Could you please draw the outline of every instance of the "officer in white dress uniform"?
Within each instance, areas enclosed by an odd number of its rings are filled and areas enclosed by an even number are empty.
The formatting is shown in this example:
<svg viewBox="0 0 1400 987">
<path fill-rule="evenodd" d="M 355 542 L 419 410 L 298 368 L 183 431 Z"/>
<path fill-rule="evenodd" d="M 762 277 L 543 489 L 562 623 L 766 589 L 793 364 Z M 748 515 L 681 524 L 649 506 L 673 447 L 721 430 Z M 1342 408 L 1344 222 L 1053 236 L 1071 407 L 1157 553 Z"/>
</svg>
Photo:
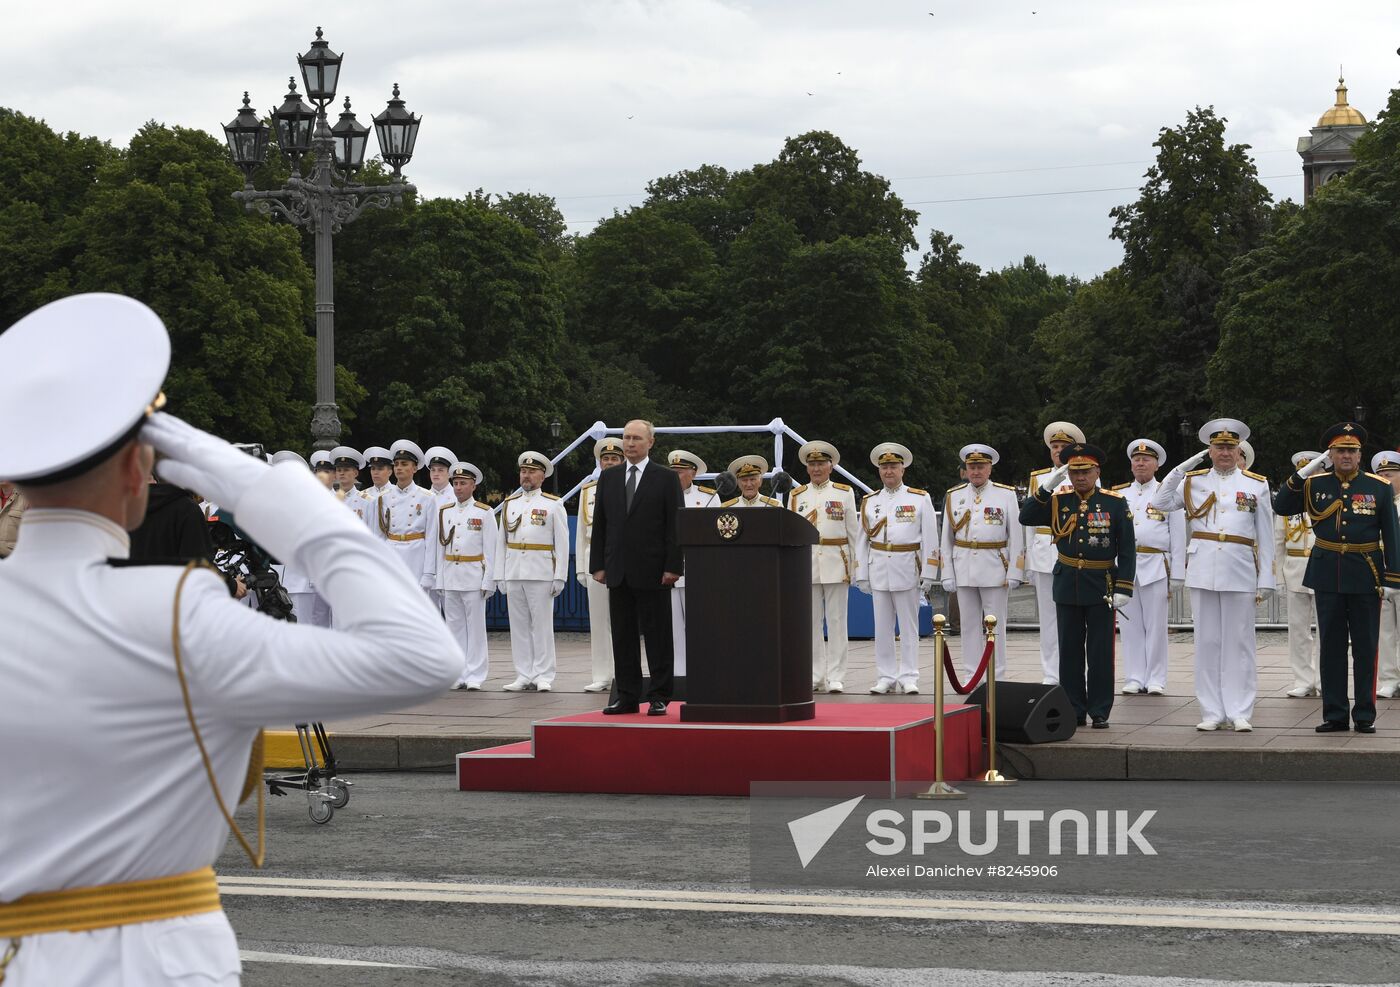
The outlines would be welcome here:
<svg viewBox="0 0 1400 987">
<path fill-rule="evenodd" d="M 720 502 L 715 489 L 694 483 L 696 475 L 709 471 L 703 459 L 685 450 L 676 449 L 668 454 L 668 464 L 680 479 L 684 507 L 718 507 Z M 671 602 L 674 661 L 673 666 L 673 676 L 684 677 L 687 669 L 685 580 L 683 574 L 672 587 Z"/>
<path fill-rule="evenodd" d="M 424 590 L 431 596 L 431 587 L 424 573 L 427 525 L 439 506 L 433 494 L 414 482 L 415 475 L 422 467 L 425 456 L 415 442 L 401 438 L 390 447 L 395 483 L 377 497 L 374 507 L 374 528 L 390 546 L 412 574 L 421 579 Z"/>
<path fill-rule="evenodd" d="M 450 488 L 455 496 L 452 504 L 439 507 L 430 520 L 425 557 L 425 573 L 441 596 L 443 613 L 448 629 L 464 653 L 466 661 L 453 688 L 474 691 L 480 690 L 489 672 L 485 612 L 486 602 L 495 592 L 495 557 L 499 547 L 496 519 L 492 509 L 473 500 L 473 494 L 482 477 L 480 470 L 471 463 L 457 462 L 448 469 Z"/>
<path fill-rule="evenodd" d="M 586 589 L 590 627 L 591 679 L 583 691 L 591 693 L 607 692 L 611 689 L 613 674 L 613 659 L 608 587 L 592 578 L 588 568 L 597 490 L 597 477 L 583 484 L 579 492 L 579 505 L 575 531 L 575 558 L 576 580 Z M 594 443 L 594 452 L 598 471 L 622 464 L 624 458 L 621 437 L 605 436 Z"/>
<path fill-rule="evenodd" d="M 564 589 L 569 560 L 569 536 L 566 509 L 560 498 L 540 490 L 543 480 L 554 472 L 550 459 L 535 451 L 526 451 L 518 457 L 520 491 L 503 500 L 499 522 L 501 544 L 495 576 L 497 588 L 507 595 L 512 655 L 517 678 L 503 688 L 507 691 L 550 691 L 557 670 L 553 625 L 553 601 Z"/>
<path fill-rule="evenodd" d="M 877 680 L 870 690 L 872 694 L 917 693 L 919 672 L 919 598 L 933 589 L 939 566 L 939 531 L 936 513 L 927 491 L 904 485 L 905 469 L 912 464 L 912 452 L 899 443 L 883 442 L 871 449 L 870 460 L 879 470 L 883 488 L 862 498 L 857 545 L 857 587 L 872 597 L 875 636 Z M 896 618 L 900 637 L 900 657 L 896 664 L 895 648 Z"/>
<path fill-rule="evenodd" d="M 1185 574 L 1185 517 L 1182 511 L 1163 512 L 1152 505 L 1152 498 L 1160 485 L 1154 476 L 1167 455 L 1163 447 L 1150 438 L 1133 439 L 1126 450 L 1134 480 L 1112 488 L 1126 500 L 1134 526 L 1136 551 L 1135 590 L 1120 612 L 1124 618 L 1118 622 L 1123 660 L 1124 694 L 1164 695 L 1168 673 L 1168 607 L 1171 587 L 1182 584 Z"/>
<path fill-rule="evenodd" d="M 1384 698 L 1395 698 L 1400 695 L 1400 597 L 1389 594 L 1382 598 L 1380 622 L 1376 696 Z M 1372 472 L 1388 481 L 1397 493 L 1396 511 L 1400 513 L 1400 452 L 1387 450 L 1372 456 Z"/>
<path fill-rule="evenodd" d="M 1025 530 L 1026 571 L 1036 590 L 1039 639 L 1042 662 L 1042 684 L 1057 684 L 1059 680 L 1059 652 L 1056 606 L 1053 596 L 1053 571 L 1059 555 L 1049 527 L 1033 527 Z M 1051 466 L 1032 471 L 1027 488 L 1030 492 L 1038 489 L 1042 477 L 1061 464 L 1058 457 L 1062 450 L 1072 444 L 1083 444 L 1087 441 L 1081 429 L 1069 422 L 1057 421 L 1045 426 L 1043 439 L 1050 453 Z M 1054 492 L 1069 492 L 1073 488 L 1067 480 Z"/>
<path fill-rule="evenodd" d="M 335 478 L 335 468 L 330 453 L 324 450 L 315 450 L 309 455 L 308 460 L 315 476 L 327 489 L 332 489 Z"/>
<path fill-rule="evenodd" d="M 449 474 L 452 466 L 459 461 L 454 452 L 444 446 L 432 446 L 423 455 L 428 471 L 430 484 L 428 489 L 434 498 L 437 510 L 457 504 L 457 496 L 450 482 Z M 428 592 L 441 612 L 443 608 L 442 591 L 433 587 Z M 425 558 L 434 553 L 430 550 L 425 552 Z"/>
<path fill-rule="evenodd" d="M 1198 435 L 1208 447 L 1171 471 L 1153 496 L 1150 504 L 1163 513 L 1184 509 L 1187 528 L 1187 585 L 1191 591 L 1195 641 L 1195 688 L 1203 717 L 1196 729 L 1207 731 L 1229 726 L 1238 731 L 1249 731 L 1257 689 L 1255 601 L 1274 592 L 1274 520 L 1271 495 L 1266 478 L 1239 468 L 1239 443 L 1250 435 L 1241 421 L 1222 418 L 1205 423 Z M 1211 469 L 1191 470 L 1208 454 L 1213 464 Z"/>
<path fill-rule="evenodd" d="M 362 492 L 366 500 L 371 502 L 371 509 L 366 516 L 366 523 L 372 532 L 378 532 L 376 515 L 372 504 L 389 491 L 392 486 L 393 472 L 393 456 L 388 448 L 373 446 L 364 450 L 364 457 L 369 468 L 371 479 L 371 486 Z"/>
<path fill-rule="evenodd" d="M 313 618 L 316 598 L 315 587 L 308 575 L 293 560 L 272 565 L 271 567 L 278 576 L 293 605 L 293 611 L 297 621 L 303 623 L 315 623 Z M 271 455 L 269 461 L 274 466 L 284 463 L 293 463 L 303 469 L 310 469 L 307 460 L 292 450 L 279 450 Z"/>
<path fill-rule="evenodd" d="M 840 462 L 840 453 L 831 443 L 810 440 L 798 449 L 798 458 L 806 467 L 811 482 L 792 490 L 787 506 L 817 527 L 820 541 L 812 548 L 813 692 L 844 692 L 848 649 L 847 613 L 850 586 L 858 577 L 856 550 L 859 529 L 858 508 L 852 486 L 831 480 L 833 470 Z"/>
<path fill-rule="evenodd" d="M 169 337 L 156 314 L 121 295 L 78 295 L 47 305 L 0 334 L 0 363 L 8 372 L 0 396 L 0 420 L 26 423 L 0 443 L 0 474 L 16 481 L 32 504 L 17 550 L 0 567 L 0 751 L 0 877 L 0 963 L 7 987 L 154 987 L 181 984 L 237 985 L 241 973 L 237 942 L 220 906 L 212 865 L 229 839 L 228 818 L 250 773 L 250 749 L 263 724 L 325 720 L 420 704 L 450 683 L 461 657 L 413 581 L 301 466 L 269 465 L 168 415 L 151 412 L 169 364 Z M 213 571 L 161 565 L 127 565 L 128 535 L 144 515 L 154 445 L 160 479 L 205 493 L 270 553 L 303 565 L 346 619 L 339 632 L 274 620 L 236 603 Z M 389 660 L 382 645 L 387 634 L 402 648 Z M 71 415 L 72 394 L 83 393 L 83 415 Z M 195 745 L 191 717 L 203 739 L 207 762 Z"/>
<path fill-rule="evenodd" d="M 1318 651 L 1314 631 L 1315 611 L 1313 591 L 1303 583 L 1315 539 L 1310 518 L 1306 513 L 1293 516 L 1276 515 L 1275 575 L 1281 591 L 1287 593 L 1289 657 L 1294 680 L 1286 695 L 1299 698 L 1320 695 L 1320 677 Z M 1295 453 L 1292 458 L 1295 471 L 1300 470 L 1322 454 L 1316 451 L 1306 450 Z M 1382 602 L 1383 621 L 1388 603 Z"/>
<path fill-rule="evenodd" d="M 764 457 L 756 455 L 749 455 L 736 458 L 729 464 L 728 471 L 737 479 L 740 495 L 718 505 L 722 507 L 782 507 L 781 502 L 760 493 L 763 476 L 768 470 L 768 463 Z"/>
<path fill-rule="evenodd" d="M 981 617 L 991 613 L 997 619 L 995 653 L 997 679 L 1004 680 L 1008 674 L 1005 641 L 1009 592 L 1020 586 L 1024 578 L 1024 529 L 1019 522 L 1020 507 L 1013 487 L 990 481 L 993 466 L 999 461 L 999 453 L 989 445 L 974 443 L 963 447 L 959 452 L 969 481 L 948 490 L 944 502 L 940 558 L 942 587 L 949 593 L 956 592 L 962 624 L 961 634 L 964 672 L 968 677 L 975 673 L 985 649 L 985 635 L 981 633 Z"/>
<path fill-rule="evenodd" d="M 369 501 L 358 488 L 359 473 L 366 465 L 366 458 L 350 446 L 339 446 L 330 451 L 335 466 L 338 494 L 343 504 L 368 526 L 366 519 L 370 514 L 371 507 Z"/>
</svg>

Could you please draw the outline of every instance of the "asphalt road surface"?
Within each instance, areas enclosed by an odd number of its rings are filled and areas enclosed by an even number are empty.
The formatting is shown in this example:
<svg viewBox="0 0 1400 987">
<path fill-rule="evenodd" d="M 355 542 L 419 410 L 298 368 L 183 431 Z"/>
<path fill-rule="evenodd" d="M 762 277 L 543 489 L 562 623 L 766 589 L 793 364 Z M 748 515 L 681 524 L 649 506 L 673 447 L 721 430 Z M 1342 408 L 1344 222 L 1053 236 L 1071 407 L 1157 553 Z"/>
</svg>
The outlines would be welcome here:
<svg viewBox="0 0 1400 987">
<path fill-rule="evenodd" d="M 231 843 L 219 865 L 225 906 L 241 942 L 245 985 L 474 985 L 613 984 L 913 985 L 1022 987 L 1238 984 L 1375 984 L 1400 982 L 1400 890 L 1394 889 L 1398 848 L 1373 834 L 1400 833 L 1400 820 L 1372 820 L 1366 841 L 1333 840 L 1328 835 L 1374 807 L 1375 792 L 1345 785 L 1260 785 L 1241 788 L 1236 841 L 1167 819 L 1154 836 L 1166 845 L 1163 888 L 1067 895 L 1025 882 L 993 891 L 944 891 L 756 888 L 750 884 L 749 802 L 734 798 L 459 793 L 447 774 L 359 774 L 349 804 L 321 827 L 308 820 L 305 799 L 294 795 L 268 802 L 268 867 L 254 872 Z M 1038 790 L 1034 782 L 998 792 L 1002 807 L 1032 805 L 1047 792 L 1092 803 L 1128 792 L 1174 804 L 1221 791 L 1178 784 L 1084 782 Z M 1266 891 L 1205 887 L 1228 858 L 1229 865 L 1273 876 Z M 1347 881 L 1291 887 L 1288 875 L 1331 861 Z"/>
</svg>

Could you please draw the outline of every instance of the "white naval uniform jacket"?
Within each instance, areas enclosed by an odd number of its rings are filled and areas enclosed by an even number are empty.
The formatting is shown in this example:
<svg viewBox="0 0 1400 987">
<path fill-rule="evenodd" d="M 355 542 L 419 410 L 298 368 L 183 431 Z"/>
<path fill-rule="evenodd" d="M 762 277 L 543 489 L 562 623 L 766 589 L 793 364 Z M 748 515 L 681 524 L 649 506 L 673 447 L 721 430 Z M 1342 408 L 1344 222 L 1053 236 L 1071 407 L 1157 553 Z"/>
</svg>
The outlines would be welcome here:
<svg viewBox="0 0 1400 987">
<path fill-rule="evenodd" d="M 1291 593 L 1313 593 L 1303 582 L 1309 559 L 1315 540 L 1311 522 L 1307 514 L 1288 517 L 1276 516 L 1275 577 Z"/>
<path fill-rule="evenodd" d="M 597 478 L 582 485 L 579 491 L 579 504 L 575 530 L 575 569 L 577 575 L 589 575 L 588 570 L 591 546 L 593 523 L 596 510 Z"/>
<path fill-rule="evenodd" d="M 683 507 L 716 507 L 720 505 L 716 491 L 712 488 L 693 483 L 682 492 L 682 499 Z M 685 589 L 685 579 L 682 571 L 681 576 L 674 585 L 678 589 Z"/>
<path fill-rule="evenodd" d="M 213 865 L 230 835 L 208 784 L 186 715 L 172 651 L 172 612 L 182 567 L 163 565 L 116 566 L 108 561 L 128 556 L 129 537 L 116 523 L 87 511 L 31 509 L 15 554 L 0 566 L 0 736 L 0 869 L 0 902 L 30 894 L 179 875 Z M 231 599 L 222 577 L 202 568 L 188 575 L 181 594 L 179 640 L 194 713 L 226 804 L 235 805 L 248 768 L 250 744 L 262 725 L 302 723 L 414 706 L 451 685 L 464 659 L 419 587 L 383 547 L 299 463 L 274 466 L 242 496 L 238 524 L 270 552 L 304 567 L 337 614 L 336 630 L 274 620 Z M 23 939 L 11 980 L 32 983 L 23 970 L 54 966 L 44 956 L 59 956 L 57 969 L 82 969 L 96 955 L 111 966 L 112 982 L 159 984 L 170 978 L 161 972 L 161 942 L 187 959 L 189 971 L 218 981 L 238 971 L 237 947 L 222 913 L 85 932 L 41 935 Z M 386 662 L 384 640 L 391 638 L 402 651 Z"/>
<path fill-rule="evenodd" d="M 884 487 L 874 493 L 866 495 L 861 504 L 857 546 L 857 562 L 859 579 L 868 580 L 873 590 L 898 591 L 917 588 L 922 578 L 935 579 L 939 566 L 939 530 L 937 517 L 929 495 L 923 490 L 902 485 L 894 491 Z"/>
<path fill-rule="evenodd" d="M 1024 528 L 1019 522 L 1020 508 L 1013 487 L 988 481 L 980 490 L 967 483 L 949 489 L 944 500 L 941 548 L 942 579 L 952 578 L 958 587 L 999 587 L 1008 585 L 1009 580 L 1024 581 L 1025 556 L 1024 547 Z"/>
<path fill-rule="evenodd" d="M 1025 570 L 1029 572 L 1053 573 L 1059 553 L 1049 527 L 1025 526 L 1023 531 L 1025 550 Z M 1039 489 L 1041 478 L 1053 469 L 1048 467 L 1032 471 L 1027 486 L 1028 496 L 1033 494 Z M 1053 493 L 1063 493 L 1073 491 L 1072 487 L 1067 478 Z"/>
<path fill-rule="evenodd" d="M 434 588 L 439 590 L 495 592 L 494 574 L 499 539 L 494 511 L 473 499 L 458 503 L 454 497 L 453 504 L 440 506 L 431 519 L 428 529 L 424 574 L 432 577 Z"/>
<path fill-rule="evenodd" d="M 1154 477 L 1144 484 L 1134 481 L 1113 487 L 1127 502 L 1133 520 L 1137 552 L 1134 584 L 1138 586 L 1150 585 L 1168 578 L 1183 579 L 1185 574 L 1186 528 L 1184 511 L 1165 512 L 1152 505 L 1152 498 L 1161 485 Z"/>
<path fill-rule="evenodd" d="M 368 527 L 373 516 L 373 506 L 372 502 L 365 493 L 357 489 L 347 490 L 341 502 L 358 518 Z"/>
<path fill-rule="evenodd" d="M 828 480 L 824 485 L 808 484 L 794 489 L 789 498 L 789 508 L 817 526 L 820 542 L 812 548 L 812 583 L 818 584 L 850 583 L 858 579 L 856 552 L 859 529 L 859 511 L 852 486 Z"/>
<path fill-rule="evenodd" d="M 1161 512 L 1185 509 L 1187 537 L 1186 583 L 1190 588 L 1217 591 L 1250 592 L 1275 588 L 1274 563 L 1275 536 L 1271 494 L 1265 477 L 1237 468 L 1225 475 L 1212 468 L 1189 472 L 1179 486 L 1170 487 L 1171 476 L 1155 492 L 1150 503 Z"/>
<path fill-rule="evenodd" d="M 426 549 L 427 527 L 438 506 L 433 492 L 411 483 L 406 489 L 393 484 L 378 497 L 373 507 L 374 518 L 372 528 L 383 540 L 388 542 L 411 573 L 418 577 L 424 570 Z"/>
<path fill-rule="evenodd" d="M 439 509 L 453 506 L 458 503 L 456 493 L 450 483 L 441 490 L 429 487 L 428 492 L 432 495 L 436 502 Z"/>
<path fill-rule="evenodd" d="M 499 524 L 501 540 L 494 577 L 497 583 L 509 580 L 563 581 L 568 577 L 569 547 L 566 507 L 559 498 L 538 490 L 515 493 L 502 503 Z"/>
</svg>

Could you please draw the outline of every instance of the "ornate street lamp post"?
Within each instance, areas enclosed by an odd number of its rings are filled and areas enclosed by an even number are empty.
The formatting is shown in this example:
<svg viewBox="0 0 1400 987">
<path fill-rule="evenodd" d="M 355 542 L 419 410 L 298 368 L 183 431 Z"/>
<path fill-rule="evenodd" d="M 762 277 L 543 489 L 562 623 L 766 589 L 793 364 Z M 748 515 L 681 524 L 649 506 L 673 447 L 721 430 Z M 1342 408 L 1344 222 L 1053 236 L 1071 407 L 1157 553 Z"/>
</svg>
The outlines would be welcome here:
<svg viewBox="0 0 1400 987">
<path fill-rule="evenodd" d="M 335 397 L 334 316 L 332 236 L 370 207 L 385 208 L 402 202 L 403 195 L 416 193 L 415 186 L 402 180 L 401 170 L 412 157 L 421 118 L 406 110 L 396 83 L 386 109 L 373 119 L 383 160 L 393 169 L 393 182 L 370 187 L 352 180 L 363 164 L 370 128 L 356 121 L 347 97 L 337 123 L 330 127 L 325 107 L 335 99 L 342 57 L 331 51 L 319 28 L 307 54 L 297 57 L 306 91 L 315 108 L 303 101 L 292 78 L 283 104 L 272 114 L 280 149 L 291 162 L 293 174 L 280 189 L 256 190 L 251 177 L 267 156 L 268 128 L 250 106 L 247 92 L 236 118 L 223 128 L 233 160 L 245 176 L 245 188 L 233 194 L 251 211 L 255 209 L 266 215 L 276 214 L 314 233 L 317 359 L 316 364 L 316 402 L 311 422 L 313 448 L 328 450 L 339 444 L 341 427 Z M 305 155 L 314 155 L 309 179 L 300 177 L 298 166 Z"/>
</svg>

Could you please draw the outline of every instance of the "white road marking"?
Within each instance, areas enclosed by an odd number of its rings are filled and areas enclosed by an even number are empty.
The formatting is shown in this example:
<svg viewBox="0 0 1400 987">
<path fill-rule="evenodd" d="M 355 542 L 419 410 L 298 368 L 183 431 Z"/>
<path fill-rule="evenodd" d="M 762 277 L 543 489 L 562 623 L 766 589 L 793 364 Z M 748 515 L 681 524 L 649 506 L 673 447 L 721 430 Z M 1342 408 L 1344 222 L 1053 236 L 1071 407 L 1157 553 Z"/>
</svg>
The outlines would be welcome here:
<svg viewBox="0 0 1400 987">
<path fill-rule="evenodd" d="M 356 900 L 657 910 L 698 912 L 844 916 L 915 920 L 1265 931 L 1273 932 L 1400 936 L 1400 912 L 1207 907 L 1130 901 L 1083 903 L 958 899 L 842 896 L 736 890 L 719 892 L 640 888 L 607 888 L 402 881 L 379 881 L 225 876 L 219 878 L 221 893 L 228 895 Z"/>
<path fill-rule="evenodd" d="M 244 962 L 261 962 L 291 964 L 409 969 L 430 969 L 432 968 L 416 965 L 368 961 L 281 953 L 241 950 L 240 957 Z"/>
</svg>

